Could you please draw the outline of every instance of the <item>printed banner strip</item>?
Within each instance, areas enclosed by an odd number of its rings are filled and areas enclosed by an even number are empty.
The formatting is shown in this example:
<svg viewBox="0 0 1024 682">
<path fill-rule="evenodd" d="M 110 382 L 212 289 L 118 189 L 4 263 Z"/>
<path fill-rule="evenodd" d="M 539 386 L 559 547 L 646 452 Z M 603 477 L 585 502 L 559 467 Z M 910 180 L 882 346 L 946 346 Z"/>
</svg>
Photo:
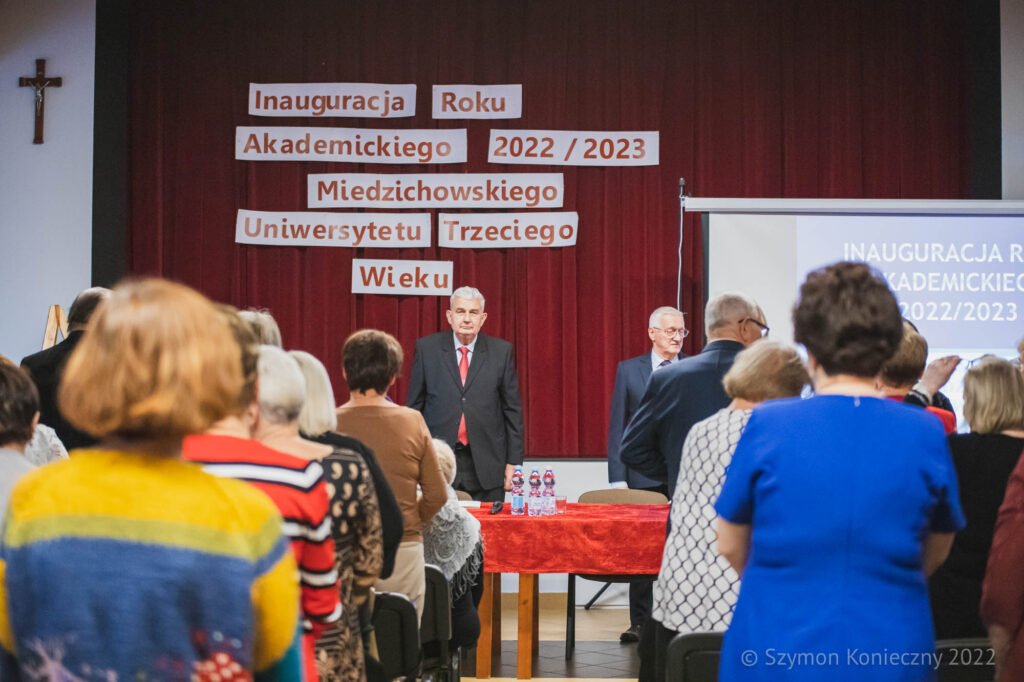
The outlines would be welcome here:
<svg viewBox="0 0 1024 682">
<path fill-rule="evenodd" d="M 343 173 L 339 174 L 311 174 L 307 176 L 307 198 L 309 208 L 334 207 L 427 208 L 561 208 L 563 201 L 563 177 L 561 173 L 538 173 L 396 174 L 376 174 Z"/>
<path fill-rule="evenodd" d="M 441 213 L 438 218 L 439 246 L 450 248 L 478 248 L 560 247 L 576 245 L 578 229 L 578 212 L 523 212 L 519 213 Z"/>
<path fill-rule="evenodd" d="M 411 295 L 430 295 L 443 296 L 450 295 L 452 291 L 453 261 L 386 260 L 352 259 L 352 293 Z"/>
<path fill-rule="evenodd" d="M 271 161 L 327 161 L 396 164 L 462 163 L 466 161 L 467 146 L 465 129 L 434 130 L 430 129 L 407 130 L 318 127 L 236 126 L 235 155 L 236 160 Z"/>
<path fill-rule="evenodd" d="M 338 117 L 383 118 L 410 117 L 415 114 L 416 84 L 335 83 L 249 83 L 249 114 L 256 116 L 291 117 Z"/>
<path fill-rule="evenodd" d="M 431 218 L 429 213 L 352 213 L 330 212 L 266 212 L 241 209 L 237 212 L 235 238 L 236 243 L 266 245 L 313 246 L 379 248 L 427 247 L 431 245 Z"/>
<path fill-rule="evenodd" d="M 516 119 L 522 116 L 522 84 L 509 85 L 434 85 L 432 93 L 432 118 L 437 119 Z"/>
<path fill-rule="evenodd" d="M 491 129 L 490 134 L 488 161 L 492 163 L 513 164 L 596 166 L 646 166 L 659 164 L 659 131 L 624 131 L 618 132 L 596 131 L 520 130 L 505 130 Z"/>
</svg>

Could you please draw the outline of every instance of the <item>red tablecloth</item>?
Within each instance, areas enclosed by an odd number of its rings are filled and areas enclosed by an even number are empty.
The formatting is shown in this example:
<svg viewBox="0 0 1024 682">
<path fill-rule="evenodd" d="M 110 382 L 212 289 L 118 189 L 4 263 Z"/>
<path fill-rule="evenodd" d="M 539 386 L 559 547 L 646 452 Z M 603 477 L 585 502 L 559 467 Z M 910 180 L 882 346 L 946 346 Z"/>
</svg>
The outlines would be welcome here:
<svg viewBox="0 0 1024 682">
<path fill-rule="evenodd" d="M 500 514 L 490 515 L 490 505 L 485 503 L 481 508 L 469 510 L 480 520 L 484 539 L 484 571 L 495 573 L 655 574 L 659 572 L 665 539 L 669 505 L 636 505 L 568 504 L 566 514 L 539 517 L 511 516 L 508 502 Z"/>
</svg>

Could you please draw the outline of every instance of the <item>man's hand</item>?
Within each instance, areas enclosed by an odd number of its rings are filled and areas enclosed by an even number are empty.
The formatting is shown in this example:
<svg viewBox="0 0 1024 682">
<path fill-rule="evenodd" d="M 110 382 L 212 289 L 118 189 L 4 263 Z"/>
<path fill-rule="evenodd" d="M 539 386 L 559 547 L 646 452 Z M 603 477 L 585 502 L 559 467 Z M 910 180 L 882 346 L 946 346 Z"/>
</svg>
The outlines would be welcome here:
<svg viewBox="0 0 1024 682">
<path fill-rule="evenodd" d="M 614 481 L 609 484 L 611 488 L 616 489 L 625 489 L 629 487 L 626 481 Z"/>
<path fill-rule="evenodd" d="M 936 359 L 927 365 L 921 380 L 921 384 L 923 389 L 928 392 L 928 397 L 933 398 L 936 393 L 948 382 L 951 376 L 961 361 L 960 356 L 955 355 L 951 355 Z"/>
<path fill-rule="evenodd" d="M 506 464 L 505 472 L 504 489 L 506 491 L 511 491 L 511 480 L 515 469 L 515 465 L 510 464 Z"/>
</svg>

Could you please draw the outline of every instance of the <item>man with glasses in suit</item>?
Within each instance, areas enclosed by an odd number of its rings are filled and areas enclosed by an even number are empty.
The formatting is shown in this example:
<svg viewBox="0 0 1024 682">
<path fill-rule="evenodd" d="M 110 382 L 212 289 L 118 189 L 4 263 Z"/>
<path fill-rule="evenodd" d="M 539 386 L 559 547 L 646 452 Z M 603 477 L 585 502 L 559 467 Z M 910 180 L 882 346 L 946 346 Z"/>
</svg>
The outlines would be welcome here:
<svg viewBox="0 0 1024 682">
<path fill-rule="evenodd" d="M 631 469 L 622 462 L 620 455 L 621 436 L 639 404 L 651 374 L 676 363 L 687 355 L 682 352 L 682 344 L 688 333 L 682 312 L 670 306 L 661 306 L 651 313 L 647 333 L 652 345 L 650 351 L 618 363 L 611 403 L 607 447 L 609 482 L 612 487 L 649 490 L 667 494 L 667 485 Z M 643 623 L 650 617 L 653 581 L 629 583 L 630 627 L 620 635 L 620 642 L 638 642 Z"/>
<path fill-rule="evenodd" d="M 763 311 L 752 299 L 740 293 L 724 293 L 710 299 L 705 310 L 705 327 L 708 343 L 700 354 L 683 359 L 652 374 L 636 412 L 624 433 L 620 449 L 621 460 L 627 466 L 667 486 L 670 500 L 676 485 L 684 440 L 692 425 L 727 406 L 730 401 L 722 385 L 722 379 L 741 350 L 769 333 Z"/>
</svg>

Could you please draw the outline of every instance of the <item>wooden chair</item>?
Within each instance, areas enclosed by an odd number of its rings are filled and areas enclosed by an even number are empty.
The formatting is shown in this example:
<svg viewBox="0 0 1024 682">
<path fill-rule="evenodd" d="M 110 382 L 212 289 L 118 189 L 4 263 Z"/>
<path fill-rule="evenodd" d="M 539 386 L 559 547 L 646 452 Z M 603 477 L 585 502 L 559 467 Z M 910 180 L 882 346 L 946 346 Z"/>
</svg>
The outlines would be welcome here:
<svg viewBox="0 0 1024 682">
<path fill-rule="evenodd" d="M 712 632 L 710 633 L 700 633 L 680 634 L 674 637 L 670 643 L 666 655 L 666 682 L 717 682 L 719 678 L 719 662 L 724 633 Z"/>
<path fill-rule="evenodd" d="M 416 676 L 420 662 L 420 643 L 418 621 L 415 605 L 403 594 L 379 592 L 375 597 L 373 624 L 379 659 L 387 679 L 404 678 Z"/>
<path fill-rule="evenodd" d="M 472 499 L 471 495 L 464 491 L 460 490 L 456 490 L 456 495 L 459 500 L 464 501 L 471 501 Z"/>
<path fill-rule="evenodd" d="M 626 489 L 602 489 L 583 492 L 577 501 L 582 504 L 668 504 L 667 496 L 656 492 Z M 575 579 L 578 574 L 568 574 L 566 626 L 565 659 L 571 660 L 575 645 Z M 627 583 L 648 581 L 653 578 L 649 575 L 589 575 L 579 574 L 578 577 L 606 583 L 596 597 L 612 583 Z M 594 599 L 587 606 L 592 604 Z"/>
<path fill-rule="evenodd" d="M 441 569 L 428 563 L 425 567 L 426 585 L 423 614 L 420 627 L 420 642 L 424 654 L 421 671 L 421 678 L 429 678 L 437 682 L 452 682 L 458 680 L 458 665 L 459 651 L 450 652 L 449 643 L 452 635 L 450 586 Z M 433 649 L 437 649 L 437 656 L 432 655 Z"/>
<path fill-rule="evenodd" d="M 995 679 L 995 668 L 991 651 L 991 644 L 987 638 L 939 640 L 936 644 L 936 653 L 938 657 L 938 682 L 990 682 Z"/>
</svg>

